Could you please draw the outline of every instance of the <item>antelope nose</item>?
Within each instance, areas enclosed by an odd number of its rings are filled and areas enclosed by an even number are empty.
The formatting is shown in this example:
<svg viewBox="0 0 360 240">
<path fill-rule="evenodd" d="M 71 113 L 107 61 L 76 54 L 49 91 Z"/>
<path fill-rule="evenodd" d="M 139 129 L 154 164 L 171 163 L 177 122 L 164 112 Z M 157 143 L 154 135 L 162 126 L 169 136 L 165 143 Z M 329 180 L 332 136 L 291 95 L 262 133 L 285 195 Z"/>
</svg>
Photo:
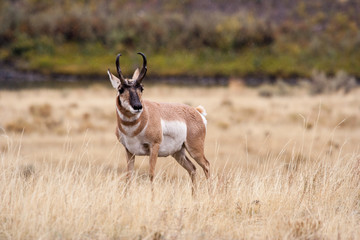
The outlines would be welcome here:
<svg viewBox="0 0 360 240">
<path fill-rule="evenodd" d="M 142 109 L 142 105 L 140 104 L 135 104 L 133 107 L 134 110 L 141 110 Z"/>
</svg>

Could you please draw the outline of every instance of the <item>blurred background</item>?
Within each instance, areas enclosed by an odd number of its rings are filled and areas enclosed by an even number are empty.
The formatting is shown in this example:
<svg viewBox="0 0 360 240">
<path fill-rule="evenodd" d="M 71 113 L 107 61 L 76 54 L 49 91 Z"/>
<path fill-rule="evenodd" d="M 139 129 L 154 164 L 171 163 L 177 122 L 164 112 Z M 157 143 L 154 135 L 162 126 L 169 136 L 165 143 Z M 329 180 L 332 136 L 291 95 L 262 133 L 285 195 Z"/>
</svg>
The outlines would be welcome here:
<svg viewBox="0 0 360 240">
<path fill-rule="evenodd" d="M 226 84 L 229 78 L 240 77 L 249 82 L 273 81 L 280 78 L 291 82 L 304 78 L 314 78 L 339 75 L 347 81 L 349 76 L 360 78 L 360 2 L 353 0 L 253 0 L 234 0 L 226 1 L 186 0 L 182 1 L 170 0 L 133 1 L 127 0 L 114 1 L 110 0 L 60 0 L 56 1 L 38 0 L 2 0 L 0 4 L 0 84 L 4 85 L 16 80 L 38 80 L 50 74 L 52 80 L 72 77 L 103 79 L 108 68 L 114 69 L 114 61 L 117 53 L 122 52 L 121 65 L 125 74 L 131 74 L 135 67 L 141 64 L 141 58 L 134 53 L 141 51 L 147 55 L 149 68 L 148 75 L 151 80 L 175 81 L 187 77 L 193 77 L 185 80 L 195 83 L 217 83 Z"/>
</svg>

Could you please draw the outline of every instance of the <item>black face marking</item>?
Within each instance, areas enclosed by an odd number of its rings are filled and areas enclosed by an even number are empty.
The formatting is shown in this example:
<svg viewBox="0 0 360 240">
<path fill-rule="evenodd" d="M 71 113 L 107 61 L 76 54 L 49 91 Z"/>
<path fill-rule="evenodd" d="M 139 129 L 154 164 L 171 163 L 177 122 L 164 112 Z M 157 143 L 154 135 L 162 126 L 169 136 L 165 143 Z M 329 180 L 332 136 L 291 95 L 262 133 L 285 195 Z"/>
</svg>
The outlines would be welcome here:
<svg viewBox="0 0 360 240">
<path fill-rule="evenodd" d="M 136 83 L 131 85 L 127 84 L 122 84 L 118 91 L 120 95 L 124 93 L 126 91 L 128 91 L 129 95 L 129 99 L 128 100 L 130 105 L 133 109 L 138 111 L 142 110 L 142 106 L 138 92 L 139 89 L 141 93 L 143 90 L 142 84 Z"/>
<path fill-rule="evenodd" d="M 139 97 L 135 89 L 129 89 L 129 102 L 131 106 L 134 110 L 140 110 L 142 109 L 142 105 L 140 101 Z"/>
</svg>

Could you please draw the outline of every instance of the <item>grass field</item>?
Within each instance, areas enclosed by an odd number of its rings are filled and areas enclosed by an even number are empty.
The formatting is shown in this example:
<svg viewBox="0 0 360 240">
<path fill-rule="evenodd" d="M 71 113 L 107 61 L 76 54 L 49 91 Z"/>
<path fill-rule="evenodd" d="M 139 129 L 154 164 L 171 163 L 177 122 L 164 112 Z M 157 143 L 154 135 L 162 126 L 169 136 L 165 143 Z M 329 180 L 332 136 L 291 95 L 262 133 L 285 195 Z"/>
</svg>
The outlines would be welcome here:
<svg viewBox="0 0 360 240">
<path fill-rule="evenodd" d="M 82 88 L 38 89 L 11 91 L 0 90 L 0 239 L 240 239 L 360 239 L 360 109 L 359 88 L 349 94 L 335 93 L 324 95 L 310 96 L 303 90 L 288 88 L 284 94 L 261 98 L 260 90 L 247 88 L 233 81 L 229 87 L 197 88 L 158 86 L 145 86 L 144 97 L 155 101 L 180 102 L 195 106 L 202 104 L 208 112 L 208 123 L 205 153 L 211 164 L 211 180 L 207 183 L 201 168 L 197 165 L 199 184 L 196 197 L 192 197 L 190 179 L 185 171 L 172 158 L 159 158 L 153 189 L 147 176 L 148 166 L 148 157 L 136 157 L 136 177 L 129 189 L 125 193 L 125 151 L 115 138 L 115 92 L 111 89 L 98 84 Z"/>
</svg>

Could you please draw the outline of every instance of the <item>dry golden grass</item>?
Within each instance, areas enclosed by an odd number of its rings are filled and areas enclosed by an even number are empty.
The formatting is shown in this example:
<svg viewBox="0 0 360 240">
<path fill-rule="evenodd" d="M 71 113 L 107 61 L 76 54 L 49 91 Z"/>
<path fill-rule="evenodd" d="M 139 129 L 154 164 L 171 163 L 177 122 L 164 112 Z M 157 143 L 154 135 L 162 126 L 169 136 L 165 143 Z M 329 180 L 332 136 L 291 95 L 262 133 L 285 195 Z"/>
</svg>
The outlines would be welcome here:
<svg viewBox="0 0 360 240">
<path fill-rule="evenodd" d="M 260 97 L 258 90 L 236 85 L 226 88 L 180 88 L 160 86 L 146 86 L 144 94 L 145 98 L 157 101 L 181 102 L 196 106 L 201 103 L 208 111 L 208 128 L 206 142 L 206 154 L 211 164 L 212 177 L 208 184 L 198 166 L 198 190 L 195 199 L 191 194 L 190 180 L 185 171 L 171 158 L 159 158 L 153 190 L 147 177 L 148 165 L 147 157 L 137 157 L 136 166 L 137 174 L 130 188 L 125 193 L 125 152 L 114 136 L 115 122 L 114 90 L 97 85 L 83 89 L 0 91 L 0 239 L 295 239 L 360 239 L 360 108 L 359 89 L 347 95 L 337 94 L 309 96 L 298 91 L 280 96 Z"/>
</svg>

